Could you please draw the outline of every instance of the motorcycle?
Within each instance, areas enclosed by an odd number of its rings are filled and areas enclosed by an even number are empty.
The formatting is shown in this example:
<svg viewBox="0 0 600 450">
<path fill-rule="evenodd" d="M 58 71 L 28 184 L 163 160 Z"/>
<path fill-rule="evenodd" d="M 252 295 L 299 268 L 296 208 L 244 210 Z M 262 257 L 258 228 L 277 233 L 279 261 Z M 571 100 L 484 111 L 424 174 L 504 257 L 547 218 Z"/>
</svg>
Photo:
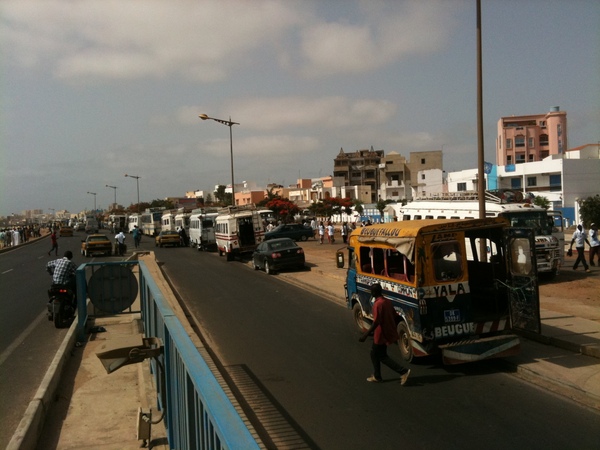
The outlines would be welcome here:
<svg viewBox="0 0 600 450">
<path fill-rule="evenodd" d="M 65 328 L 71 325 L 72 321 L 74 320 L 77 306 L 75 293 L 66 285 L 57 284 L 53 284 L 48 291 L 49 302 L 48 303 L 48 313 L 47 311 L 48 320 L 53 321 L 56 328 Z"/>
</svg>

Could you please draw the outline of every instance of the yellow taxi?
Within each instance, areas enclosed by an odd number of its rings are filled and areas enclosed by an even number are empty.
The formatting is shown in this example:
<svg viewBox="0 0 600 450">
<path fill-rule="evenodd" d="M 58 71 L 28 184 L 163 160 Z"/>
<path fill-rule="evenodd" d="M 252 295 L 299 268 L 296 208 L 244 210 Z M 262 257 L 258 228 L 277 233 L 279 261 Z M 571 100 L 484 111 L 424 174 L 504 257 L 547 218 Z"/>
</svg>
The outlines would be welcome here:
<svg viewBox="0 0 600 450">
<path fill-rule="evenodd" d="M 180 246 L 180 238 L 179 234 L 175 231 L 162 231 L 155 237 L 155 244 L 157 247 L 170 246 Z"/>
<path fill-rule="evenodd" d="M 100 234 L 92 234 L 87 236 L 85 240 L 82 240 L 81 250 L 81 254 L 87 257 L 92 256 L 96 254 L 101 254 L 111 256 L 112 252 L 112 243 L 106 235 Z"/>
</svg>

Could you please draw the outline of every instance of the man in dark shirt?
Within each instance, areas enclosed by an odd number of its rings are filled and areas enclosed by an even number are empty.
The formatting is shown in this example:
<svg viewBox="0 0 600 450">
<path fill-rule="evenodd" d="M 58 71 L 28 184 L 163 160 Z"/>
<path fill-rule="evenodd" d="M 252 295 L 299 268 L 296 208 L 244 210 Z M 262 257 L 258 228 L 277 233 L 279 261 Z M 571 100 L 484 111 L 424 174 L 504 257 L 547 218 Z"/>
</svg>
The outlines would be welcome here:
<svg viewBox="0 0 600 450">
<path fill-rule="evenodd" d="M 400 384 L 404 385 L 409 377 L 410 371 L 392 359 L 387 354 L 387 346 L 398 341 L 399 337 L 396 329 L 395 312 L 390 300 L 383 297 L 382 292 L 382 286 L 378 283 L 371 285 L 371 296 L 375 298 L 375 302 L 373 306 L 373 322 L 369 329 L 362 335 L 359 341 L 364 342 L 371 332 L 374 332 L 373 342 L 370 355 L 373 366 L 373 374 L 366 379 L 370 382 L 381 382 L 381 363 L 400 374 Z"/>
</svg>

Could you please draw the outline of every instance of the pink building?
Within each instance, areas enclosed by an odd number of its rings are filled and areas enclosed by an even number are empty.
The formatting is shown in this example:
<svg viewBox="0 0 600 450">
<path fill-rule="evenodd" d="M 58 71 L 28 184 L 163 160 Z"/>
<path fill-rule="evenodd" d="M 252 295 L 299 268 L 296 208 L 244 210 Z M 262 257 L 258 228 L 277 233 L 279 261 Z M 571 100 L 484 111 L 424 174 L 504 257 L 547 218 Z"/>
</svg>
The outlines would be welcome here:
<svg viewBox="0 0 600 450">
<path fill-rule="evenodd" d="M 565 111 L 560 111 L 558 107 L 553 107 L 549 113 L 534 115 L 502 117 L 498 123 L 498 133 L 496 145 L 496 164 L 501 166 L 540 161 L 548 156 L 562 154 L 568 148 L 567 135 L 567 115 Z"/>
</svg>

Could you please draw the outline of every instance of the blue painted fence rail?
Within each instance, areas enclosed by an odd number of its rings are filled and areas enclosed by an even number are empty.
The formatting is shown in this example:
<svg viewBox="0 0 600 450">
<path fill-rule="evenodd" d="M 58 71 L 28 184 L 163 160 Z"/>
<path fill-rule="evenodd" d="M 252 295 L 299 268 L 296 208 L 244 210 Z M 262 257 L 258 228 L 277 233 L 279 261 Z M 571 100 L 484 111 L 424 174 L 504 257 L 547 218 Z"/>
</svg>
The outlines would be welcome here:
<svg viewBox="0 0 600 450">
<path fill-rule="evenodd" d="M 165 409 L 165 424 L 170 448 L 179 450 L 196 449 L 257 449 L 261 448 L 255 440 L 200 354 L 161 292 L 143 261 L 130 261 L 126 264 L 138 263 L 139 267 L 140 302 L 145 336 L 160 338 L 163 344 L 163 353 L 159 360 L 164 369 L 164 396 L 166 404 L 161 401 L 163 385 L 160 377 L 163 375 L 153 360 L 152 365 L 157 388 L 157 399 L 160 410 Z M 78 336 L 84 341 L 87 312 L 85 301 L 81 301 L 78 306 Z M 77 269 L 78 299 L 86 299 L 85 263 Z"/>
</svg>

